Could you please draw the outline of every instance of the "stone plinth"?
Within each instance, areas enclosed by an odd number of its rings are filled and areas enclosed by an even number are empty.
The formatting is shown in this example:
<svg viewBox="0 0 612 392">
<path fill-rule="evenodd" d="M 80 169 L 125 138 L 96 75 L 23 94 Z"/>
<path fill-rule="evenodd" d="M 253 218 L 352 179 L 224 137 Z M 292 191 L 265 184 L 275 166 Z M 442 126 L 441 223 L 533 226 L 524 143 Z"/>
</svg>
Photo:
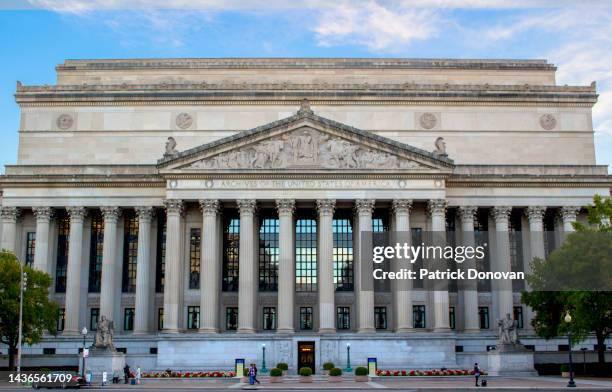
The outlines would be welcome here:
<svg viewBox="0 0 612 392">
<path fill-rule="evenodd" d="M 102 373 L 106 371 L 107 373 L 107 382 L 111 384 L 112 380 L 113 374 L 117 374 L 119 377 L 123 377 L 123 369 L 126 362 L 124 353 L 107 350 L 98 350 L 90 349 L 90 355 L 85 362 L 85 369 L 92 372 L 93 376 L 92 382 L 97 383 L 102 382 Z M 80 358 L 79 367 L 79 373 L 82 373 L 82 358 Z"/>
<path fill-rule="evenodd" d="M 488 352 L 488 368 L 486 370 L 490 376 L 538 376 L 534 368 L 534 355 L 532 351 L 526 349 L 521 344 L 517 345 L 500 345 L 499 349 Z"/>
</svg>

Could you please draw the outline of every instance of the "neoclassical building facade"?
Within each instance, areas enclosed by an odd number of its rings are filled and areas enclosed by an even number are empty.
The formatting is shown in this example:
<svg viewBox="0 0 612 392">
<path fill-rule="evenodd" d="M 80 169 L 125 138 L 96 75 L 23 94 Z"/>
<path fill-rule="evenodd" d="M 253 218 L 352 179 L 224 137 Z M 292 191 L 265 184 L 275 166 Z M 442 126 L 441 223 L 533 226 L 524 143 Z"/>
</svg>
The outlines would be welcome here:
<svg viewBox="0 0 612 392">
<path fill-rule="evenodd" d="M 530 327 L 531 311 L 520 302 L 521 284 L 494 288 L 485 281 L 471 287 L 449 285 L 446 291 L 399 284 L 363 291 L 359 252 L 360 232 L 408 231 L 416 241 L 424 231 L 460 232 L 475 242 L 500 241 L 488 262 L 497 268 L 526 272 L 533 257 L 547 257 L 596 194 L 609 196 L 612 180 L 605 166 L 596 166 L 591 109 L 597 99 L 596 86 L 560 86 L 555 83 L 555 66 L 540 60 L 287 59 L 139 59 L 131 60 L 68 60 L 58 66 L 56 85 L 28 86 L 17 83 L 16 100 L 21 109 L 18 161 L 0 176 L 1 247 L 15 253 L 24 263 L 52 275 L 51 297 L 60 304 L 57 336 L 46 336 L 41 343 L 23 350 L 34 361 L 75 361 L 82 327 L 92 330 L 103 315 L 115 322 L 115 345 L 128 354 L 128 362 L 149 369 L 216 369 L 232 367 L 235 358 L 260 361 L 264 344 L 270 363 L 287 362 L 291 368 L 345 362 L 348 343 L 354 364 L 376 356 L 380 367 L 456 367 L 483 360 L 489 346 L 496 344 L 496 321 L 509 312 L 517 320 L 523 341 L 537 351 L 556 349 L 558 343 L 537 339 Z"/>
</svg>

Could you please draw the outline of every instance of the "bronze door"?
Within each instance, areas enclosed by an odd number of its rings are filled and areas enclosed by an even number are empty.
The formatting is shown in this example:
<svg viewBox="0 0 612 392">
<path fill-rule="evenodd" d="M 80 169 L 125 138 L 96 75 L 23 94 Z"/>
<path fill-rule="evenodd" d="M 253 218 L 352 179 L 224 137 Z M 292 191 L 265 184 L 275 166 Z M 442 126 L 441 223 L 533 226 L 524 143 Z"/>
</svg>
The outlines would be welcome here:
<svg viewBox="0 0 612 392">
<path fill-rule="evenodd" d="M 315 375 L 315 342 L 298 342 L 298 373 L 300 368 L 305 367 L 309 367 L 312 371 Z"/>
</svg>

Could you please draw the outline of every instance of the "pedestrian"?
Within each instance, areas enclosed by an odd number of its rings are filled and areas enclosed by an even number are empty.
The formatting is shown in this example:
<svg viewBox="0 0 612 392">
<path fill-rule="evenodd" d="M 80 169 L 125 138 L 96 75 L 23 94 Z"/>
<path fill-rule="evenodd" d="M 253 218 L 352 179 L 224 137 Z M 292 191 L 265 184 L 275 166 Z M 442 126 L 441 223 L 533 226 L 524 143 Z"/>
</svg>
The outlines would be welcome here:
<svg viewBox="0 0 612 392">
<path fill-rule="evenodd" d="M 257 376 L 258 370 L 256 364 L 253 364 L 254 370 L 254 381 L 258 384 L 260 384 L 260 382 L 261 381 L 257 380 Z"/>
<path fill-rule="evenodd" d="M 124 383 L 128 385 L 130 373 L 130 368 L 127 362 L 123 370 L 124 372 Z"/>
<path fill-rule="evenodd" d="M 478 387 L 479 387 L 479 378 L 481 374 L 481 371 L 477 362 L 476 364 L 475 362 L 473 371 L 475 379 L 475 386 Z"/>
<path fill-rule="evenodd" d="M 252 363 L 249 368 L 249 383 L 250 385 L 254 385 L 255 384 L 256 374 L 255 365 Z"/>
<path fill-rule="evenodd" d="M 136 384 L 139 385 L 140 385 L 141 381 L 141 375 L 142 377 L 141 370 L 140 366 L 137 366 L 136 375 Z"/>
</svg>

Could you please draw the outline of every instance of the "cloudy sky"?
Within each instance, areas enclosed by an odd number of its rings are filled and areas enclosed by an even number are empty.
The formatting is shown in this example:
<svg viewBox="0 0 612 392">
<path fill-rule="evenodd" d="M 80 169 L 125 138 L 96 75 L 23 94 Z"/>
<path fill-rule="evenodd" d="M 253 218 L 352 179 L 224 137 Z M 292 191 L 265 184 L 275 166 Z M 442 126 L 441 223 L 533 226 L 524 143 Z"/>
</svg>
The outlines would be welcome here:
<svg viewBox="0 0 612 392">
<path fill-rule="evenodd" d="M 15 84 L 18 79 L 25 84 L 53 84 L 55 80 L 54 66 L 68 59 L 87 58 L 166 57 L 401 57 L 424 58 L 543 58 L 559 66 L 557 84 L 587 85 L 596 80 L 600 99 L 594 109 L 597 164 L 612 165 L 612 19 L 612 1 L 526 0 L 415 0 L 382 1 L 264 0 L 241 1 L 235 0 L 0 0 L 0 140 L 0 174 L 4 170 L 3 165 L 16 163 L 18 139 L 18 108 L 14 101 Z"/>
</svg>

